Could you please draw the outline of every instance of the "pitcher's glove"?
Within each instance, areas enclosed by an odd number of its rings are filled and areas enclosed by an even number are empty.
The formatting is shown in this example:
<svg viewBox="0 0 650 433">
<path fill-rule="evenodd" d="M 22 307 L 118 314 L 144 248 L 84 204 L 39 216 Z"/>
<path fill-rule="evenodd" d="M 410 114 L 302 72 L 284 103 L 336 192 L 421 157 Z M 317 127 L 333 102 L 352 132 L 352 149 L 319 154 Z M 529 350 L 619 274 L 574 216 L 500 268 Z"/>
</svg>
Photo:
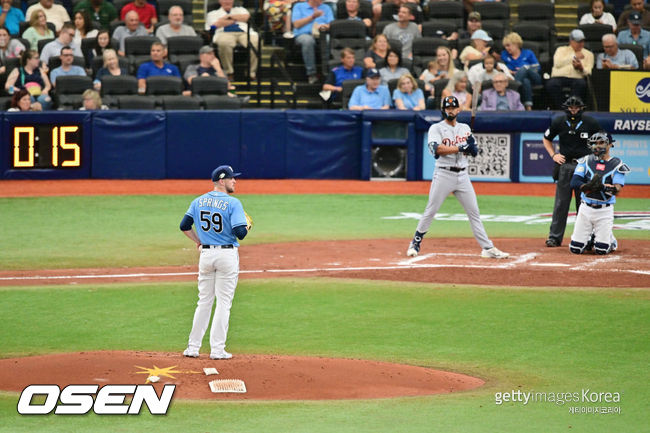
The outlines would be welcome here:
<svg viewBox="0 0 650 433">
<path fill-rule="evenodd" d="M 252 217 L 249 215 L 244 211 L 247 223 L 246 227 L 247 231 L 250 231 L 252 228 L 254 224 Z"/>
<path fill-rule="evenodd" d="M 599 173 L 595 173 L 590 181 L 582 185 L 580 189 L 586 193 L 595 192 L 599 192 L 603 190 L 604 186 L 602 182 L 602 177 Z"/>
</svg>

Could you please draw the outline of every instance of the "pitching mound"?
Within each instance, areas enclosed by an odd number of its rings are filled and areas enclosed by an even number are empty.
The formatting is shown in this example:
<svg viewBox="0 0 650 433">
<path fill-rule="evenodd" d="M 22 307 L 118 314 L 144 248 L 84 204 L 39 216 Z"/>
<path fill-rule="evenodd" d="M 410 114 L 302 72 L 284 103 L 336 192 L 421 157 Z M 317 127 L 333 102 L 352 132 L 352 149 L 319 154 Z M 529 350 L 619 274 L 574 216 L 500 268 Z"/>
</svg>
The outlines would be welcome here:
<svg viewBox="0 0 650 433">
<path fill-rule="evenodd" d="M 144 384 L 150 375 L 160 376 L 160 381 L 154 384 L 159 394 L 164 384 L 177 384 L 175 398 L 185 399 L 230 400 L 297 400 L 362 399 L 439 394 L 468 390 L 482 386 L 485 382 L 480 379 L 460 374 L 414 366 L 364 360 L 260 355 L 236 355 L 230 360 L 210 360 L 205 353 L 197 359 L 187 358 L 177 353 L 110 351 L 99 351 L 4 359 L 0 359 L 0 383 L 3 390 L 20 392 L 30 384 L 56 384 L 62 387 L 72 384 Z M 242 379 L 245 383 L 247 392 L 243 394 L 231 393 L 211 393 L 208 383 L 216 379 Z M 206 376 L 202 368 L 215 367 L 220 374 Z"/>
</svg>

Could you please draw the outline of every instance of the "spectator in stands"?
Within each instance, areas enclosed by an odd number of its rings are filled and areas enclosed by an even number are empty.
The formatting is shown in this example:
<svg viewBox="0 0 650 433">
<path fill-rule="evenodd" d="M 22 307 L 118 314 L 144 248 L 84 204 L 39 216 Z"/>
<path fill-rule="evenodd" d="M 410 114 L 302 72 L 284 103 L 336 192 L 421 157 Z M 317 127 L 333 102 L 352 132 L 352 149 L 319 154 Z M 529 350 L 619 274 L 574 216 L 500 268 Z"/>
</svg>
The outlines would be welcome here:
<svg viewBox="0 0 650 433">
<path fill-rule="evenodd" d="M 372 24 L 372 20 L 370 15 L 364 9 L 363 12 L 360 8 L 360 0 L 345 0 L 345 14 L 347 19 L 353 20 L 357 20 L 361 21 L 365 24 L 367 28 L 371 28 Z"/>
<path fill-rule="evenodd" d="M 597 23 L 604 24 L 612 26 L 612 30 L 616 32 L 617 25 L 616 21 L 614 17 L 611 13 L 604 11 L 604 0 L 591 0 L 591 9 L 590 13 L 586 13 L 580 18 L 579 25 Z"/>
<path fill-rule="evenodd" d="M 630 0 L 630 4 L 631 8 L 623 11 L 618 19 L 618 26 L 619 30 L 627 25 L 629 18 L 631 14 L 636 13 L 640 15 L 639 20 L 643 27 L 650 27 L 650 12 L 645 9 L 645 0 Z"/>
<path fill-rule="evenodd" d="M 196 36 L 195 30 L 190 26 L 183 24 L 184 16 L 183 9 L 179 6 L 171 6 L 168 12 L 168 18 L 169 22 L 161 26 L 156 30 L 155 35 L 164 45 L 167 45 L 167 39 L 171 37 L 180 36 Z"/>
<path fill-rule="evenodd" d="M 474 32 L 482 28 L 481 13 L 474 11 L 468 14 L 468 18 L 466 24 L 466 29 L 460 29 L 455 38 L 453 36 L 449 39 L 470 39 Z"/>
<path fill-rule="evenodd" d="M 436 51 L 436 58 L 428 63 L 427 68 L 421 73 L 420 80 L 424 80 L 426 89 L 432 91 L 433 89 L 433 83 L 441 79 L 452 77 L 456 70 L 452 57 L 451 50 L 445 46 L 439 46 Z"/>
<path fill-rule="evenodd" d="M 63 76 L 86 76 L 85 70 L 81 67 L 73 64 L 74 60 L 74 55 L 73 50 L 70 46 L 66 46 L 61 49 L 60 55 L 61 63 L 59 67 L 53 69 L 50 73 L 50 80 L 53 86 L 56 87 L 56 81 L 58 77 Z"/>
<path fill-rule="evenodd" d="M 32 102 L 31 96 L 29 92 L 25 89 L 20 89 L 13 94 L 10 107 L 7 111 L 9 112 L 28 111 L 42 111 L 42 105 L 38 102 Z"/>
<path fill-rule="evenodd" d="M 459 57 L 461 62 L 467 67 L 472 60 L 481 60 L 488 55 L 491 49 L 490 44 L 493 40 L 484 30 L 480 29 L 473 32 L 471 39 L 471 43 L 463 49 Z"/>
<path fill-rule="evenodd" d="M 118 19 L 118 12 L 113 4 L 107 0 L 81 0 L 74 8 L 74 13 L 84 10 L 87 11 L 93 22 L 98 22 L 102 29 L 109 30 L 110 24 Z"/>
<path fill-rule="evenodd" d="M 493 80 L 498 73 L 504 73 L 509 80 L 514 80 L 514 78 L 505 64 L 497 61 L 493 55 L 488 54 L 481 63 L 477 63 L 470 68 L 467 73 L 468 79 L 472 86 L 481 86 L 482 82 L 488 80 Z"/>
<path fill-rule="evenodd" d="M 295 43 L 301 48 L 302 56 L 304 62 L 309 83 L 313 84 L 317 83 L 315 51 L 316 40 L 314 36 L 319 35 L 321 30 L 328 30 L 329 24 L 334 18 L 330 7 L 322 4 L 322 0 L 306 0 L 308 1 L 298 3 L 294 6 L 292 16 L 292 21 L 294 28 Z"/>
<path fill-rule="evenodd" d="M 164 60 L 166 53 L 165 46 L 161 43 L 156 41 L 151 46 L 150 54 L 151 56 L 151 61 L 142 64 L 138 69 L 136 77 L 138 80 L 138 92 L 143 95 L 146 91 L 146 78 L 153 76 L 172 76 L 181 77 L 179 70 L 175 65 L 167 63 Z"/>
<path fill-rule="evenodd" d="M 448 85 L 443 90 L 441 96 L 441 101 L 448 96 L 454 96 L 458 99 L 461 111 L 467 111 L 471 110 L 472 95 L 467 91 L 468 81 L 467 74 L 463 71 L 456 71 L 449 81 Z"/>
<path fill-rule="evenodd" d="M 48 27 L 45 14 L 42 10 L 37 10 L 31 17 L 29 21 L 31 26 L 24 31 L 22 37 L 29 41 L 31 50 L 38 51 L 38 41 L 44 39 L 53 39 L 55 36 L 54 32 Z"/>
<path fill-rule="evenodd" d="M 264 0 L 264 9 L 266 13 L 269 25 L 272 32 L 281 32 L 283 37 L 287 39 L 292 39 L 294 36 L 291 30 L 291 6 L 296 0 Z"/>
<path fill-rule="evenodd" d="M 103 51 L 103 67 L 98 70 L 93 83 L 94 88 L 98 91 L 101 89 L 101 81 L 103 77 L 108 76 L 119 76 L 128 75 L 128 72 L 126 68 L 120 67 L 117 52 L 113 49 L 109 48 Z"/>
<path fill-rule="evenodd" d="M 616 37 L 617 36 L 613 34 L 606 34 L 602 36 L 602 42 L 604 53 L 599 53 L 597 57 L 597 61 L 596 65 L 597 69 L 622 69 L 627 70 L 638 69 L 639 67 L 638 61 L 635 55 L 631 50 L 623 49 L 619 49 Z"/>
<path fill-rule="evenodd" d="M 551 109 L 560 109 L 565 97 L 562 92 L 562 87 L 570 87 L 572 96 L 579 96 L 583 101 L 586 97 L 587 87 L 586 76 L 590 75 L 594 64 L 594 55 L 588 50 L 584 48 L 585 40 L 584 33 L 580 29 L 575 29 L 570 32 L 569 39 L 569 45 L 558 47 L 554 54 L 551 78 L 546 83 L 546 89 L 551 102 Z"/>
<path fill-rule="evenodd" d="M 363 61 L 365 69 L 374 68 L 379 69 L 385 65 L 386 57 L 390 48 L 387 37 L 383 34 L 378 34 L 373 39 L 370 48 L 365 54 Z"/>
<path fill-rule="evenodd" d="M 153 33 L 154 27 L 158 22 L 157 12 L 155 6 L 149 3 L 145 0 L 135 0 L 131 3 L 129 3 L 122 7 L 120 14 L 121 20 L 125 21 L 127 13 L 131 11 L 136 11 L 140 22 L 142 23 L 149 33 Z"/>
<path fill-rule="evenodd" d="M 82 96 L 83 104 L 78 110 L 84 111 L 101 110 L 108 110 L 108 107 L 102 103 L 101 97 L 98 91 L 92 89 L 88 89 L 83 92 Z"/>
<path fill-rule="evenodd" d="M 41 63 L 39 57 L 38 52 L 34 50 L 25 50 L 21 56 L 20 67 L 12 70 L 9 74 L 5 83 L 5 89 L 8 94 L 13 94 L 15 90 L 26 89 L 31 96 L 32 102 L 38 102 L 44 110 L 50 109 L 52 102 L 49 93 L 52 86 L 44 69 L 40 67 Z"/>
<path fill-rule="evenodd" d="M 388 39 L 394 39 L 402 41 L 402 49 L 401 58 L 412 59 L 412 45 L 415 38 L 421 37 L 421 32 L 417 24 L 411 21 L 415 18 L 414 17 L 409 6 L 407 5 L 402 5 L 399 9 L 397 22 L 387 25 L 383 30 L 383 34 L 387 36 Z"/>
<path fill-rule="evenodd" d="M 125 39 L 134 36 L 147 36 L 148 32 L 144 26 L 140 21 L 138 17 L 138 13 L 134 11 L 129 11 L 125 17 L 125 25 L 117 27 L 113 33 L 113 37 L 119 44 L 118 54 L 121 56 L 125 56 Z"/>
<path fill-rule="evenodd" d="M 402 110 L 409 110 L 420 111 L 425 109 L 425 101 L 423 92 L 418 86 L 417 82 L 413 76 L 409 73 L 402 75 L 398 80 L 397 85 L 393 92 L 392 98 L 395 108 Z"/>
<path fill-rule="evenodd" d="M 193 79 L 198 76 L 215 76 L 228 79 L 227 78 L 221 67 L 219 59 L 215 56 L 214 49 L 209 46 L 202 46 L 199 51 L 199 63 L 187 67 L 184 74 L 184 78 L 189 85 L 191 85 Z M 234 90 L 235 88 L 232 84 L 228 83 L 228 90 Z"/>
<path fill-rule="evenodd" d="M 629 29 L 620 30 L 617 38 L 618 44 L 631 44 L 643 47 L 643 54 L 644 58 L 650 55 L 650 31 L 641 28 L 641 15 L 637 12 L 633 12 L 628 15 L 627 23 L 629 24 Z"/>
<path fill-rule="evenodd" d="M 323 85 L 321 95 L 324 100 L 338 100 L 341 92 L 342 92 L 342 84 L 344 80 L 358 79 L 362 79 L 363 69 L 359 66 L 355 66 L 356 57 L 353 49 L 345 47 L 340 54 L 341 64 L 331 70 L 324 84 Z"/>
<path fill-rule="evenodd" d="M 0 74 L 6 73 L 5 64 L 7 59 L 12 58 L 17 58 L 26 48 L 20 41 L 16 39 L 12 39 L 7 29 L 3 27 L 0 27 Z"/>
<path fill-rule="evenodd" d="M 218 45 L 219 55 L 224 71 L 228 76 L 231 81 L 234 77 L 233 54 L 233 50 L 237 44 L 247 48 L 249 37 L 247 33 L 248 27 L 247 23 L 250 17 L 248 10 L 242 7 L 233 7 L 234 0 L 219 0 L 221 7 L 215 11 L 209 12 L 206 19 L 206 26 L 215 28 L 216 30 L 214 35 L 213 42 Z M 251 79 L 255 79 L 256 75 L 258 59 L 256 54 L 250 49 L 250 75 Z M 258 34 L 252 30 L 249 32 L 250 38 L 250 43 L 256 50 L 258 45 Z"/>
<path fill-rule="evenodd" d="M 522 84 L 522 89 L 524 104 L 528 111 L 532 110 L 533 102 L 533 97 L 532 86 L 542 84 L 541 71 L 540 65 L 534 53 L 528 49 L 523 49 L 523 41 L 520 35 L 516 32 L 512 32 L 505 36 L 503 40 L 504 49 L 501 54 L 501 58 L 513 76 L 515 80 Z"/>
<path fill-rule="evenodd" d="M 97 36 L 98 30 L 92 28 L 92 24 L 90 20 L 90 16 L 86 10 L 74 12 L 74 18 L 75 34 L 73 39 L 73 43 L 81 48 L 82 39 L 87 38 L 93 38 Z"/>
<path fill-rule="evenodd" d="M 507 89 L 508 83 L 508 79 L 504 73 L 498 71 L 492 81 L 492 88 L 487 89 L 482 92 L 482 101 L 479 110 L 482 111 L 524 111 L 524 105 L 522 105 L 519 93 L 511 89 Z"/>
<path fill-rule="evenodd" d="M 387 86 L 380 84 L 380 75 L 378 69 L 372 68 L 367 71 L 366 78 L 366 84 L 358 86 L 355 88 L 349 100 L 348 107 L 351 110 L 382 109 L 389 109 L 391 104 L 391 98 Z"/>
<path fill-rule="evenodd" d="M 51 56 L 52 57 L 59 56 L 63 47 L 69 46 L 73 50 L 74 56 L 83 56 L 79 45 L 74 44 L 73 40 L 75 32 L 75 26 L 70 22 L 66 22 L 61 29 L 58 37 L 54 40 L 46 44 L 42 49 L 40 58 L 43 63 L 47 64 Z"/>
<path fill-rule="evenodd" d="M 38 10 L 42 10 L 45 14 L 47 22 L 52 22 L 55 26 L 57 34 L 61 29 L 64 23 L 70 21 L 70 17 L 65 7 L 59 4 L 55 4 L 53 0 L 40 0 L 40 2 L 34 4 L 27 9 L 25 14 L 26 20 L 30 20 L 33 13 Z"/>
<path fill-rule="evenodd" d="M 19 36 L 19 30 L 21 22 L 25 21 L 25 17 L 21 9 L 12 7 L 12 0 L 0 0 L 0 4 L 1 8 L 0 13 L 0 27 L 5 27 L 11 35 L 15 36 Z"/>
<path fill-rule="evenodd" d="M 101 29 L 98 33 L 95 39 L 92 49 L 83 54 L 87 57 L 87 64 L 89 64 L 94 57 L 98 56 L 102 56 L 104 51 L 112 48 L 110 34 L 108 30 Z"/>
<path fill-rule="evenodd" d="M 383 68 L 379 69 L 379 71 L 381 78 L 381 84 L 386 85 L 392 79 L 400 78 L 403 74 L 410 74 L 409 70 L 401 66 L 401 58 L 400 53 L 391 49 L 388 53 L 386 60 L 386 64 Z"/>
</svg>

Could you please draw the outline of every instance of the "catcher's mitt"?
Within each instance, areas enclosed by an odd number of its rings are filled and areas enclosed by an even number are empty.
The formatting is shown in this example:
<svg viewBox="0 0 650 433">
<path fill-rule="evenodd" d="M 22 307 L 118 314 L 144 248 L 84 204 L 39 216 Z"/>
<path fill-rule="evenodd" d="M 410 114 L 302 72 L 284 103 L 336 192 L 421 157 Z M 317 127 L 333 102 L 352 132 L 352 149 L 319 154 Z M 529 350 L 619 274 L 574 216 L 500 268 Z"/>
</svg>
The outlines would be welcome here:
<svg viewBox="0 0 650 433">
<path fill-rule="evenodd" d="M 604 186 L 602 182 L 602 177 L 599 173 L 595 173 L 590 181 L 584 184 L 583 184 L 581 189 L 586 192 L 599 192 L 603 190 Z"/>
<path fill-rule="evenodd" d="M 254 224 L 252 217 L 251 217 L 244 211 L 247 223 L 247 225 L 246 227 L 249 232 L 252 228 Z"/>
</svg>

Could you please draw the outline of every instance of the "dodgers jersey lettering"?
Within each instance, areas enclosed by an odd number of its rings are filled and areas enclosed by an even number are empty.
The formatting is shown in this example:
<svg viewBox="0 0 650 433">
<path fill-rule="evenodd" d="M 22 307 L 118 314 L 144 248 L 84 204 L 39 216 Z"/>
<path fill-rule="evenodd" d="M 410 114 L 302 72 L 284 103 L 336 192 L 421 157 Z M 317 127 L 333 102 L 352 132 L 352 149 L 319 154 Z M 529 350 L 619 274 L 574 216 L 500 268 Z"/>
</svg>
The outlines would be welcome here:
<svg viewBox="0 0 650 433">
<path fill-rule="evenodd" d="M 244 226 L 247 224 L 242 204 L 238 199 L 223 192 L 211 191 L 193 200 L 186 214 L 193 218 L 196 229 L 199 239 L 203 245 L 230 245 L 239 246 L 237 239 L 232 232 L 233 227 Z"/>
<path fill-rule="evenodd" d="M 460 144 L 466 142 L 467 138 L 471 133 L 470 127 L 466 124 L 457 122 L 455 126 L 451 126 L 444 120 L 443 120 L 431 126 L 428 132 L 428 142 L 430 149 L 433 142 L 439 145 L 451 146 Z M 457 167 L 464 168 L 468 166 L 467 156 L 463 153 L 459 153 L 439 156 L 433 154 L 436 159 L 435 167 Z"/>
</svg>

